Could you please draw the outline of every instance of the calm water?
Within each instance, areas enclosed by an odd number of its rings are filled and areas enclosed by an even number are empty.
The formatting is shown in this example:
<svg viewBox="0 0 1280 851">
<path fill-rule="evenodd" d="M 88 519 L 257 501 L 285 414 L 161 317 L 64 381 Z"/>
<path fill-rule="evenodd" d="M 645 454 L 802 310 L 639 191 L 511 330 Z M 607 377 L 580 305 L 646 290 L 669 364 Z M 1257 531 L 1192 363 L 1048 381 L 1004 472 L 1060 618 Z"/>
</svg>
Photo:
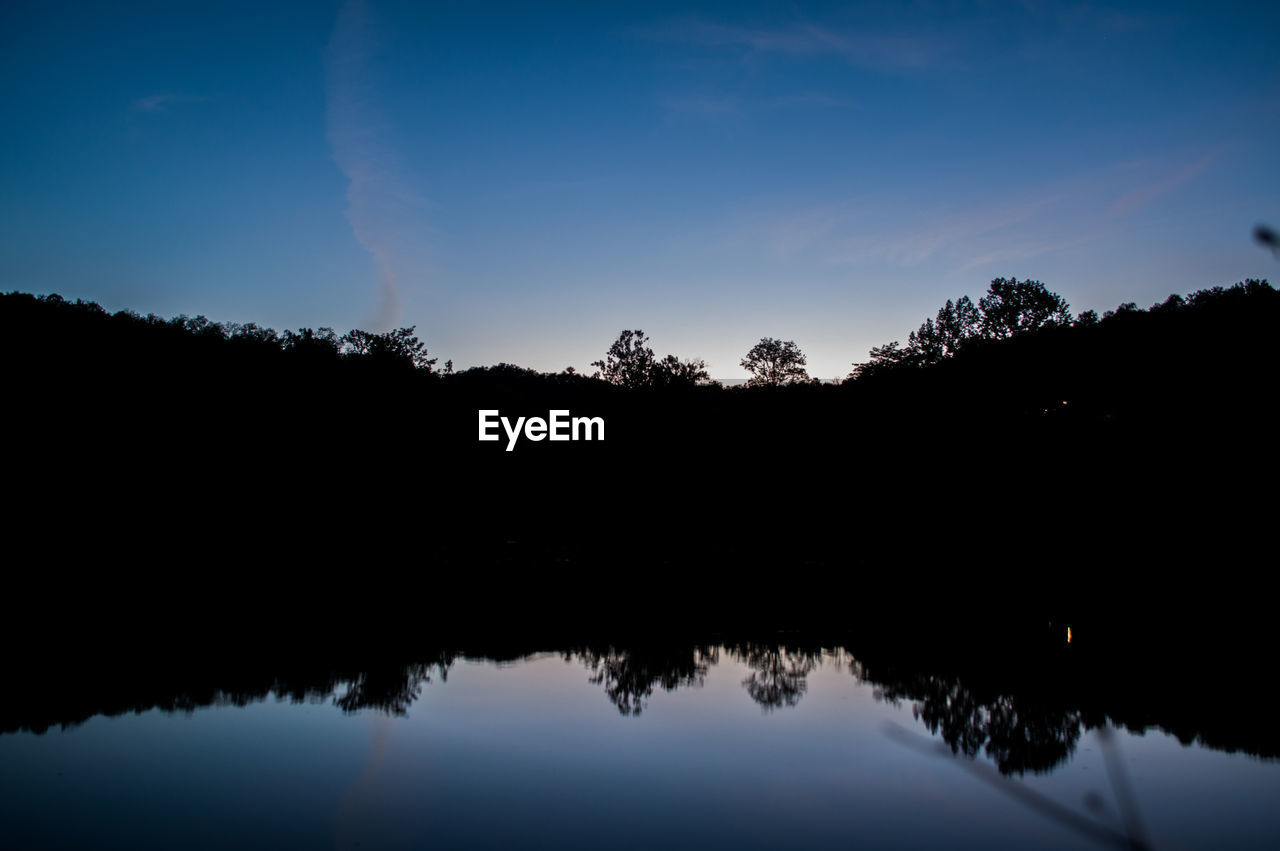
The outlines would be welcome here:
<svg viewBox="0 0 1280 851">
<path fill-rule="evenodd" d="M 1157 729 L 1109 736 L 1071 710 L 974 696 L 960 684 L 868 679 L 860 664 L 844 651 L 794 653 L 775 647 L 726 649 L 703 647 L 651 659 L 620 653 L 539 654 L 503 663 L 462 657 L 410 669 L 395 683 L 354 675 L 277 688 L 301 699 L 213 691 L 184 710 L 89 714 L 82 723 L 0 734 L 0 834 L 6 847 L 164 848 L 677 847 L 841 847 L 1099 848 L 1123 833 L 1124 788 L 1132 788 L 1132 816 L 1152 848 L 1280 848 L 1280 762 L 1183 743 Z"/>
</svg>

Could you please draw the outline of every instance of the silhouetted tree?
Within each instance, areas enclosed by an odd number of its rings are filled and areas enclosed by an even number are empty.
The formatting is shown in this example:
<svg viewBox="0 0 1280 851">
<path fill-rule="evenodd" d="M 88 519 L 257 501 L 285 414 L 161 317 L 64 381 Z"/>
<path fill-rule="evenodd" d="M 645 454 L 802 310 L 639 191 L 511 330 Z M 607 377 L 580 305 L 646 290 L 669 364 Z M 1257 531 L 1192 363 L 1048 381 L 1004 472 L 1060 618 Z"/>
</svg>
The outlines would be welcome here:
<svg viewBox="0 0 1280 851">
<path fill-rule="evenodd" d="M 230 332 L 227 337 L 234 342 L 274 346 L 279 346 L 279 339 L 274 329 L 261 327 L 251 322 L 242 325 L 233 323 L 229 326 Z"/>
<path fill-rule="evenodd" d="M 981 337 L 982 313 L 967 295 L 954 302 L 949 299 L 933 319 L 926 319 L 918 329 L 910 333 L 907 344 L 903 346 L 896 341 L 870 350 L 868 363 L 855 364 L 849 378 L 862 378 L 903 367 L 931 365 L 953 356 L 969 341 Z"/>
<path fill-rule="evenodd" d="M 1039 281 L 996 278 L 991 282 L 987 295 L 980 300 L 982 336 L 988 339 L 1004 339 L 1049 326 L 1070 324 L 1072 317 L 1068 309 L 1069 305 L 1058 295 L 1051 292 Z"/>
<path fill-rule="evenodd" d="M 211 321 L 203 315 L 198 315 L 193 318 L 189 318 L 184 315 L 180 315 L 173 320 L 174 325 L 182 328 L 192 335 L 207 338 L 225 339 L 225 331 L 222 325 Z M 288 339 L 292 332 L 285 331 L 284 340 Z M 309 331 L 309 329 L 300 329 L 304 331 Z M 95 303 L 94 307 L 98 307 Z"/>
<path fill-rule="evenodd" d="M 700 359 L 682 360 L 673 354 L 657 360 L 652 349 L 647 344 L 649 339 L 641 330 L 624 330 L 609 349 L 605 360 L 591 363 L 598 371 L 592 376 L 627 388 L 690 386 L 711 380 L 705 362 Z"/>
<path fill-rule="evenodd" d="M 933 320 L 926 319 L 917 331 L 910 333 L 904 353 L 918 364 L 932 364 L 954 355 L 966 341 L 979 336 L 982 316 L 980 311 L 967 296 L 963 296 L 957 302 L 947 301 Z"/>
<path fill-rule="evenodd" d="M 862 379 L 900 368 L 923 365 L 918 349 L 904 348 L 897 340 L 881 346 L 872 348 L 869 353 L 870 360 L 866 363 L 854 364 L 854 369 L 849 376 L 854 379 Z"/>
<path fill-rule="evenodd" d="M 1184 298 L 1177 294 L 1171 294 L 1163 303 L 1159 302 L 1153 304 L 1149 310 L 1150 312 L 1175 311 L 1185 306 L 1186 302 Z"/>
<path fill-rule="evenodd" d="M 654 364 L 650 381 L 656 386 L 672 387 L 677 386 L 694 386 L 711 380 L 704 361 L 700 359 L 682 360 L 674 355 L 669 355 Z"/>
<path fill-rule="evenodd" d="M 905 351 L 916 355 L 921 363 L 935 363 L 940 361 L 945 355 L 946 348 L 940 331 L 932 319 L 926 319 L 918 329 L 910 333 Z"/>
<path fill-rule="evenodd" d="M 282 336 L 281 343 L 283 349 L 304 357 L 315 358 L 337 358 L 339 354 L 339 339 L 332 328 L 322 327 L 317 330 L 309 328 L 301 328 L 297 332 L 286 330 Z"/>
<path fill-rule="evenodd" d="M 415 325 L 380 334 L 353 329 L 340 339 L 340 350 L 343 356 L 351 358 L 363 358 L 382 363 L 400 363 L 413 368 L 430 371 L 438 359 L 427 357 L 427 347 L 414 335 Z"/>
<path fill-rule="evenodd" d="M 645 387 L 651 385 L 655 363 L 654 351 L 647 344 L 648 338 L 642 330 L 623 330 L 617 340 L 610 346 L 605 359 L 590 364 L 598 369 L 594 376 L 616 385 L 631 388 Z"/>
<path fill-rule="evenodd" d="M 809 377 L 805 369 L 806 358 L 794 341 L 783 341 L 765 337 L 750 350 L 739 364 L 753 375 L 747 383 L 751 386 L 779 386 L 793 382 L 808 381 Z"/>
<path fill-rule="evenodd" d="M 1103 313 L 1102 320 L 1108 320 L 1116 316 L 1122 314 L 1138 313 L 1140 310 L 1135 302 L 1130 301 L 1121 304 L 1114 310 L 1108 310 Z"/>
</svg>

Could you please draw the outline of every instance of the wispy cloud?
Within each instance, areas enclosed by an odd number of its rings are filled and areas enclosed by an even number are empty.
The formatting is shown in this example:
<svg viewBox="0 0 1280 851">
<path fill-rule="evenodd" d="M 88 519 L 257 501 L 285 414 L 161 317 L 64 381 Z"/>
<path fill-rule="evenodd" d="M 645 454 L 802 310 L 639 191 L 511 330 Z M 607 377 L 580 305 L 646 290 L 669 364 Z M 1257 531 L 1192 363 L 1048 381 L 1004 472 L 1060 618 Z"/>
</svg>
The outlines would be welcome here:
<svg viewBox="0 0 1280 851">
<path fill-rule="evenodd" d="M 1227 149 L 1227 145 L 1221 145 L 1193 161 L 1182 164 L 1157 179 L 1131 189 L 1118 197 L 1112 202 L 1107 211 L 1109 216 L 1122 216 L 1136 211 L 1162 196 L 1172 192 L 1207 171 Z"/>
<path fill-rule="evenodd" d="M 987 251 L 1005 251 L 1017 228 L 1044 212 L 1062 198 L 1061 193 L 1049 192 L 1006 198 L 974 206 L 921 207 L 915 208 L 865 201 L 839 221 L 821 220 L 826 232 L 820 243 L 828 261 L 841 264 L 880 261 L 903 267 L 914 267 L 940 258 L 959 263 L 959 257 L 975 250 L 975 246 L 997 245 Z"/>
<path fill-rule="evenodd" d="M 167 93 L 159 93 L 135 99 L 130 105 L 131 111 L 151 113 L 162 112 L 177 104 L 206 102 L 211 98 L 196 95 Z"/>
<path fill-rule="evenodd" d="M 972 257 L 959 266 L 959 271 L 966 272 L 972 269 L 999 263 L 1025 260 L 1045 254 L 1070 248 L 1087 242 L 1094 237 L 1090 234 L 1081 234 L 1060 240 L 1031 239 L 1027 240 L 1003 240 L 1000 247 Z"/>
<path fill-rule="evenodd" d="M 788 257 L 810 250 L 825 243 L 834 236 L 845 234 L 856 227 L 859 212 L 863 207 L 860 199 L 850 199 L 843 201 L 819 205 L 771 220 L 763 229 L 763 245 L 775 256 Z"/>
<path fill-rule="evenodd" d="M 639 37 L 689 47 L 678 60 L 667 60 L 667 66 L 682 70 L 692 81 L 687 90 L 659 99 L 659 104 L 669 116 L 714 119 L 753 117 L 772 112 L 843 109 L 853 105 L 848 99 L 813 86 L 811 82 L 792 92 L 773 85 L 761 91 L 753 67 L 774 58 L 795 60 L 833 58 L 857 67 L 884 72 L 910 72 L 932 68 L 955 58 L 946 39 L 930 34 L 894 35 L 889 33 L 841 29 L 806 22 L 764 27 L 739 26 L 700 19 L 682 19 L 641 31 Z"/>
<path fill-rule="evenodd" d="M 1025 11 L 1034 17 L 1051 20 L 1061 29 L 1085 29 L 1096 32 L 1124 33 L 1149 29 L 1157 22 L 1165 20 L 1168 16 L 1147 10 L 1141 14 L 1092 2 L 1051 2 L 1047 0 L 1020 0 Z"/>
<path fill-rule="evenodd" d="M 650 33 L 656 38 L 708 47 L 736 49 L 756 54 L 771 54 L 791 56 L 835 55 L 853 64 L 877 70 L 896 71 L 929 68 L 942 60 L 948 51 L 945 40 L 924 34 L 907 36 L 833 28 L 810 23 L 799 23 L 775 27 L 746 27 L 699 20 L 691 20 L 667 25 Z"/>
<path fill-rule="evenodd" d="M 783 212 L 771 211 L 729 225 L 732 244 L 739 247 L 746 243 L 787 264 L 816 264 L 820 266 L 881 269 L 894 268 L 916 273 L 928 268 L 931 274 L 966 273 L 973 269 L 1025 260 L 1067 249 L 1101 238 L 1107 232 L 1096 224 L 1096 187 L 1071 184 L 1032 187 L 973 203 L 941 202 L 875 193 Z"/>
<path fill-rule="evenodd" d="M 1049 183 L 1012 190 L 979 203 L 931 203 L 923 199 L 910 200 L 901 194 L 871 193 L 855 198 L 792 209 L 789 213 L 772 211 L 733 226 L 741 238 L 777 258 L 802 258 L 831 265 L 887 264 L 905 269 L 927 265 L 959 272 L 1011 261 L 1020 261 L 1115 237 L 1118 217 L 1133 213 L 1204 174 L 1231 148 L 1221 145 L 1177 166 L 1165 166 L 1165 171 L 1116 197 L 1116 182 L 1135 180 L 1135 172 L 1157 173 L 1158 163 L 1170 163 L 1170 157 L 1154 155 L 1140 160 L 1117 163 Z"/>
<path fill-rule="evenodd" d="M 765 103 L 766 107 L 772 109 L 836 109 L 849 107 L 854 104 L 848 99 L 829 95 L 818 92 L 804 92 L 795 94 L 783 95 L 768 99 Z"/>
<path fill-rule="evenodd" d="M 346 215 L 358 242 L 371 253 L 382 283 L 374 322 L 385 329 L 394 326 L 401 316 L 401 284 L 406 275 L 422 272 L 413 256 L 429 242 L 430 230 L 426 222 L 427 201 L 415 187 L 417 181 L 404 165 L 391 141 L 391 127 L 380 111 L 371 66 L 377 52 L 366 5 L 362 0 L 348 0 L 339 12 L 327 54 L 327 136 L 336 163 L 348 180 Z"/>
<path fill-rule="evenodd" d="M 662 98 L 659 103 L 663 110 L 670 116 L 686 116 L 695 118 L 714 119 L 764 114 L 780 111 L 825 110 L 846 108 L 852 105 L 848 100 L 817 92 L 803 92 L 801 93 L 760 97 L 750 97 L 726 94 L 696 95 Z"/>
</svg>

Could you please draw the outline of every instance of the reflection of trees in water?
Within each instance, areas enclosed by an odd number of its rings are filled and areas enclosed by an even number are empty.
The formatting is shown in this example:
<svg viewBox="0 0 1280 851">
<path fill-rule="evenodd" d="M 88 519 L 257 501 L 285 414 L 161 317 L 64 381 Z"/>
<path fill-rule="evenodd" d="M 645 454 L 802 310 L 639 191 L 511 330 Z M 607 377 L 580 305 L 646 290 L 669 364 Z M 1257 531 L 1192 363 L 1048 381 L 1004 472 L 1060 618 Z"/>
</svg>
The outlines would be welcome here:
<svg viewBox="0 0 1280 851">
<path fill-rule="evenodd" d="M 160 709 L 190 711 L 201 706 L 230 704 L 240 706 L 264 700 L 273 693 L 279 699 L 297 703 L 321 703 L 330 701 L 345 713 L 372 710 L 395 716 L 404 716 L 412 704 L 421 696 L 423 686 L 431 682 L 434 673 L 444 682 L 454 659 L 454 654 L 441 652 L 427 661 L 364 668 L 352 671 L 328 671 L 296 672 L 272 679 L 269 685 L 217 689 L 205 694 L 186 693 L 174 699 L 170 706 L 157 705 Z"/>
<path fill-rule="evenodd" d="M 1079 658 L 1038 654 L 1018 655 L 1027 664 L 967 657 L 923 664 L 915 651 L 878 648 L 746 641 L 717 645 L 669 640 L 661 644 L 560 645 L 565 660 L 579 660 L 622 715 L 639 716 L 655 691 L 701 686 L 722 652 L 750 669 L 742 685 L 748 696 L 766 710 L 796 706 L 807 691 L 807 675 L 828 660 L 875 689 L 876 698 L 893 703 L 910 702 L 916 719 L 955 753 L 990 759 L 1005 774 L 1051 771 L 1071 757 L 1084 731 L 1112 724 L 1140 734 L 1155 725 L 1186 743 L 1274 759 L 1280 752 L 1276 727 L 1265 713 L 1245 713 L 1211 687 L 1185 690 L 1172 661 L 1155 672 L 1141 672 L 1091 656 L 1087 668 Z M 347 714 L 366 710 L 404 716 L 432 681 L 445 679 L 459 652 L 425 646 L 415 651 L 412 664 L 386 663 L 364 665 L 351 656 L 339 666 L 308 660 L 279 663 L 264 659 L 231 661 L 173 657 L 123 665 L 83 664 L 69 677 L 62 658 L 40 665 L 30 662 L 9 674 L 5 700 L 0 702 L 0 734 L 23 730 L 41 733 L 53 726 L 71 727 L 95 716 L 149 711 L 188 712 L 207 706 L 243 706 L 269 699 L 332 704 Z M 478 648 L 466 656 L 501 663 L 531 659 L 538 651 L 526 642 Z M 1247 687 L 1262 680 L 1247 672 L 1223 680 Z M 1216 659 L 1217 671 L 1232 660 Z M 1242 671 L 1245 661 L 1227 670 Z"/>
<path fill-rule="evenodd" d="M 611 647 L 601 649 L 589 648 L 579 651 L 577 655 L 591 672 L 589 682 L 603 684 L 607 695 L 623 715 L 639 716 L 656 686 L 668 692 L 681 687 L 698 687 L 702 685 L 708 671 L 718 660 L 718 648 L 700 645 L 679 647 L 653 647 L 622 649 Z M 569 659 L 575 654 L 566 653 L 564 658 Z"/>
<path fill-rule="evenodd" d="M 821 649 L 793 649 L 778 645 L 756 644 L 746 644 L 733 647 L 733 655 L 753 670 L 742 683 L 749 696 L 768 711 L 783 706 L 792 707 L 797 704 L 807 689 L 807 675 L 816 668 L 821 658 Z"/>
<path fill-rule="evenodd" d="M 983 752 L 993 760 L 1002 773 L 1047 772 L 1063 762 L 1073 753 L 1081 733 L 1082 721 L 1079 711 L 1058 706 L 1042 705 L 1034 699 L 1003 694 L 981 694 L 966 687 L 958 678 L 921 674 L 881 681 L 866 676 L 865 668 L 855 662 L 851 665 L 854 675 L 875 685 L 875 698 L 897 705 L 904 700 L 913 700 L 913 715 L 934 734 L 939 734 L 952 751 L 974 757 Z"/>
<path fill-rule="evenodd" d="M 245 707 L 271 699 L 296 703 L 332 703 L 348 714 L 368 709 L 398 716 L 405 715 L 434 675 L 445 679 L 456 654 L 441 651 L 415 663 L 339 669 L 317 665 L 265 666 L 247 662 L 243 667 L 168 660 L 148 666 L 89 669 L 77 678 L 64 677 L 56 664 L 17 676 L 18 689 L 11 698 L 0 703 L 0 733 L 28 730 L 40 734 L 52 726 L 73 727 L 97 715 L 111 716 L 151 711 L 191 713 L 200 708 L 219 706 Z"/>
<path fill-rule="evenodd" d="M 412 664 L 383 669 L 374 669 L 354 674 L 348 681 L 345 693 L 334 698 L 334 703 L 345 712 L 353 712 L 365 709 L 374 709 L 393 716 L 405 716 L 409 707 L 421 696 L 422 686 L 431 682 L 432 669 L 438 670 L 441 681 L 447 680 L 448 668 L 453 659 L 444 656 L 432 662 Z"/>
</svg>

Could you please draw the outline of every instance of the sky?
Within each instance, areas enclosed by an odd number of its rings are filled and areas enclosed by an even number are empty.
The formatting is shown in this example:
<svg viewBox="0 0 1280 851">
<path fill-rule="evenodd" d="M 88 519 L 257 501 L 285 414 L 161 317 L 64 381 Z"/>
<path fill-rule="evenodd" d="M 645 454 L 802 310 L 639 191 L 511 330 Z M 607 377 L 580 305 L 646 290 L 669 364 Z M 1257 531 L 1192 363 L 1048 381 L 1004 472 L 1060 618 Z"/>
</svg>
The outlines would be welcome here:
<svg viewBox="0 0 1280 851">
<path fill-rule="evenodd" d="M 816 377 L 842 377 L 876 345 L 905 337 L 948 299 L 981 296 L 995 276 L 1039 279 L 1080 313 L 1253 278 L 1277 280 L 1280 264 L 1249 236 L 1259 222 L 1280 227 L 1280 8 L 1272 4 L 917 3 L 781 4 L 391 2 L 6 2 L 0 8 L 0 290 L 63 294 L 119 309 L 271 326 L 381 330 L 413 324 L 433 355 L 463 368 L 507 362 L 544 371 L 589 370 L 623 329 L 643 329 L 657 353 L 703 358 L 715 378 L 745 378 L 739 361 L 762 336 L 796 341 Z"/>
</svg>

